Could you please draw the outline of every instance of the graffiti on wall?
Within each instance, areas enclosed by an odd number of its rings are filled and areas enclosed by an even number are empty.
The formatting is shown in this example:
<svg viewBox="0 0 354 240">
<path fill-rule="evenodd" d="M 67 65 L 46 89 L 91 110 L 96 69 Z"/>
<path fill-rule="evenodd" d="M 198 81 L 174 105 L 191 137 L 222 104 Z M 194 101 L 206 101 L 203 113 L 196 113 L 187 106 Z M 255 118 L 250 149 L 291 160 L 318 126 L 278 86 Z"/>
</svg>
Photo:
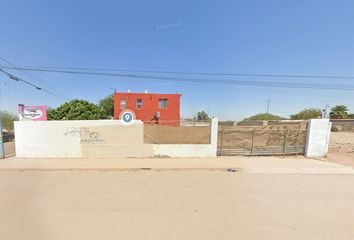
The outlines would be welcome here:
<svg viewBox="0 0 354 240">
<path fill-rule="evenodd" d="M 101 134 L 100 133 L 96 131 L 92 131 L 88 128 L 82 128 L 80 129 L 81 143 L 84 144 L 101 144 L 105 141 L 101 138 Z"/>
<path fill-rule="evenodd" d="M 66 132 L 64 132 L 65 137 L 66 136 L 79 137 L 81 136 L 80 129 L 76 127 L 67 127 Z"/>
<path fill-rule="evenodd" d="M 100 133 L 96 131 L 92 131 L 88 128 L 87 127 L 83 128 L 72 127 L 68 127 L 64 133 L 65 136 L 75 137 L 79 137 L 80 139 L 80 143 L 85 144 L 101 144 L 105 141 L 102 138 Z"/>
</svg>

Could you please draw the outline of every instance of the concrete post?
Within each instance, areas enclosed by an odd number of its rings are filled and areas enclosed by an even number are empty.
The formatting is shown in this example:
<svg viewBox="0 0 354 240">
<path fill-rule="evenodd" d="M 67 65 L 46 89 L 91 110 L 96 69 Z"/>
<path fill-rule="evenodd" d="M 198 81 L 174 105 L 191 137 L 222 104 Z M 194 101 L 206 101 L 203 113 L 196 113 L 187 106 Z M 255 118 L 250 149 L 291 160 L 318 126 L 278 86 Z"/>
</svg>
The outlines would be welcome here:
<svg viewBox="0 0 354 240">
<path fill-rule="evenodd" d="M 311 119 L 309 122 L 307 134 L 307 141 L 306 145 L 305 156 L 311 158 L 319 158 L 326 157 L 328 152 L 331 127 L 332 123 L 327 119 Z"/>
<path fill-rule="evenodd" d="M 218 134 L 218 119 L 216 118 L 212 118 L 211 121 L 211 142 L 210 142 L 215 151 L 215 156 L 217 156 L 217 150 Z"/>
</svg>

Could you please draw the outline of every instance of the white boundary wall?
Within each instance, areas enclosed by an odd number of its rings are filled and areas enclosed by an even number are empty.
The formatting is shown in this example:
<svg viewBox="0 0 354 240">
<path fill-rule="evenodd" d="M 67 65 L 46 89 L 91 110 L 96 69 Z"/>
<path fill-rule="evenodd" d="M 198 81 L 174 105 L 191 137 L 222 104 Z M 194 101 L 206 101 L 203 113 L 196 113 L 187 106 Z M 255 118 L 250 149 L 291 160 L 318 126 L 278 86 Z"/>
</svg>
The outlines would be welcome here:
<svg viewBox="0 0 354 240">
<path fill-rule="evenodd" d="M 15 122 L 15 136 L 16 156 L 23 158 L 106 158 L 129 157 L 216 157 L 217 149 L 218 119 L 213 118 L 211 124 L 211 140 L 210 144 L 144 144 L 144 126 L 142 122 L 137 119 L 132 125 L 126 126 L 119 120 L 96 120 L 74 121 L 19 121 Z"/>
<path fill-rule="evenodd" d="M 78 121 L 25 121 L 15 122 L 15 139 L 16 153 L 17 157 L 28 158 L 104 158 L 131 157 L 216 157 L 217 152 L 218 122 L 217 118 L 213 118 L 211 122 L 211 140 L 210 144 L 144 144 L 144 126 L 142 122 L 137 120 L 133 125 L 128 126 L 124 126 L 122 122 L 118 120 L 100 120 Z M 316 158 L 325 157 L 328 152 L 331 124 L 328 119 L 313 119 L 309 121 L 305 157 Z M 95 138 L 98 134 L 99 138 Z"/>
<path fill-rule="evenodd" d="M 154 150 L 155 156 L 159 156 L 164 157 L 166 156 L 171 157 L 216 157 L 217 152 L 218 124 L 218 119 L 214 117 L 211 121 L 211 135 L 210 144 L 151 144 Z"/>
<path fill-rule="evenodd" d="M 305 152 L 305 156 L 311 158 L 319 158 L 326 157 L 328 152 L 330 138 L 331 128 L 332 123 L 327 119 L 311 119 L 309 122 L 308 128 L 307 139 L 307 143 Z"/>
<path fill-rule="evenodd" d="M 87 128 L 111 126 L 118 126 L 127 131 L 121 131 L 122 135 L 128 134 L 133 135 L 136 140 L 133 144 L 143 144 L 143 123 L 140 121 L 135 121 L 134 131 L 131 126 L 123 126 L 123 122 L 116 120 L 97 120 L 73 121 L 67 120 L 69 121 L 19 121 L 15 122 L 15 138 L 16 156 L 26 158 L 79 158 L 83 157 L 82 150 L 83 145 L 82 142 L 82 128 Z M 96 147 L 98 145 L 90 142 L 89 145 Z M 127 145 L 121 139 L 122 145 Z M 121 155 L 118 148 L 118 152 L 117 157 Z"/>
</svg>

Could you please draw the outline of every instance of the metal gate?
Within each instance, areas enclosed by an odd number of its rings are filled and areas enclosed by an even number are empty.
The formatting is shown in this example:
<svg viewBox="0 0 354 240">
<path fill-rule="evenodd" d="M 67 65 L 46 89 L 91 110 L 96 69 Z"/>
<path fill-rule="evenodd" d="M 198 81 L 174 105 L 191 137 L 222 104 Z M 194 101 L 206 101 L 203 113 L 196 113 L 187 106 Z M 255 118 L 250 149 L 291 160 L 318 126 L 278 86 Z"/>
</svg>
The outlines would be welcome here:
<svg viewBox="0 0 354 240">
<path fill-rule="evenodd" d="M 222 127 L 218 132 L 218 156 L 242 155 L 251 156 L 274 155 L 304 154 L 306 145 L 307 127 L 302 125 L 291 126 L 279 125 L 281 126 L 249 127 L 243 127 L 239 126 L 235 127 Z"/>
</svg>

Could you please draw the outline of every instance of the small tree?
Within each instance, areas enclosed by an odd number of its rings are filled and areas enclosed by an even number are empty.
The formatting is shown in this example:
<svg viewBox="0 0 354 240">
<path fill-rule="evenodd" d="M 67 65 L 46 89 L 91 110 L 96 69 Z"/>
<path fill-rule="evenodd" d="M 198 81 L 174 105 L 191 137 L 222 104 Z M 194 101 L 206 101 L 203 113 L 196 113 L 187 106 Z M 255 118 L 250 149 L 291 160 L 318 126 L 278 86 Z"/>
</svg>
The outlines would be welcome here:
<svg viewBox="0 0 354 240">
<path fill-rule="evenodd" d="M 111 94 L 109 95 L 103 99 L 102 98 L 99 102 L 99 106 L 106 112 L 108 116 L 113 117 L 114 113 L 114 108 L 113 95 Z"/>
<path fill-rule="evenodd" d="M 322 114 L 320 109 L 315 109 L 309 108 L 311 109 L 305 109 L 293 115 L 290 115 L 290 118 L 293 120 L 302 120 L 313 119 L 320 118 Z"/>
<path fill-rule="evenodd" d="M 352 114 L 348 114 L 347 118 L 352 119 L 354 119 L 354 113 L 350 113 Z"/>
<path fill-rule="evenodd" d="M 348 107 L 344 105 L 337 105 L 332 108 L 330 113 L 330 117 L 334 119 L 342 119 L 347 118 L 348 114 Z"/>
<path fill-rule="evenodd" d="M 2 124 L 3 129 L 9 130 L 13 130 L 14 128 L 14 121 L 18 120 L 18 119 L 17 115 L 10 113 L 6 111 L 1 111 L 0 116 L 1 114 L 1 118 Z"/>
<path fill-rule="evenodd" d="M 277 115 L 275 115 L 267 113 L 259 113 L 261 114 L 257 114 L 249 117 L 243 120 L 243 121 L 252 120 L 282 120 L 283 118 Z"/>
<path fill-rule="evenodd" d="M 210 118 L 206 112 L 205 111 L 201 111 L 197 113 L 197 120 L 200 121 L 206 121 L 210 120 Z"/>
<path fill-rule="evenodd" d="M 67 102 L 63 104 L 57 108 L 56 109 L 52 108 L 48 110 L 48 120 L 92 120 L 107 119 L 107 113 L 103 109 L 96 105 L 85 100 L 82 100 L 76 99 L 69 102 Z"/>
</svg>

